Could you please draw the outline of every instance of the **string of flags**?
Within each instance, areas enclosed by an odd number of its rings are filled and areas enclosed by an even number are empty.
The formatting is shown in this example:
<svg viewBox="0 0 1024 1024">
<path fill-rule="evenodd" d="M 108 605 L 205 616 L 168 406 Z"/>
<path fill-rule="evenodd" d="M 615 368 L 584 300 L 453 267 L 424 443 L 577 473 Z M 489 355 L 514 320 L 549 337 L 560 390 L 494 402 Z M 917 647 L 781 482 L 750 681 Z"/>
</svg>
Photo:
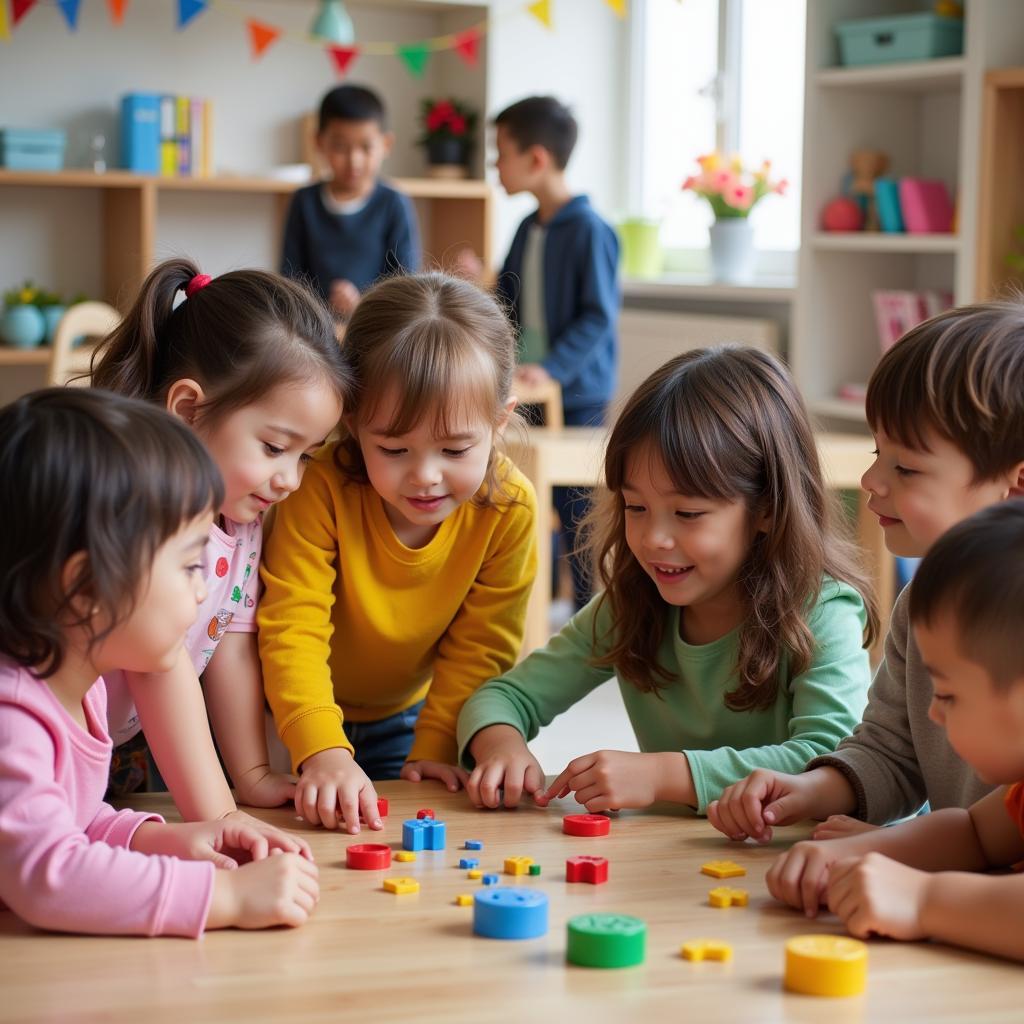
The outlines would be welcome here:
<svg viewBox="0 0 1024 1024">
<path fill-rule="evenodd" d="M 431 59 L 438 52 L 453 52 L 469 67 L 477 67 L 481 40 L 494 23 L 494 17 L 462 31 L 408 43 L 386 42 L 356 42 L 351 45 L 338 45 L 327 43 L 309 34 L 285 29 L 265 20 L 249 16 L 223 0 L 175 0 L 177 30 L 187 30 L 194 21 L 211 9 L 244 20 L 253 60 L 260 60 L 273 45 L 285 37 L 317 46 L 325 50 L 337 74 L 344 77 L 360 56 L 395 56 L 414 78 L 423 77 Z M 0 0 L 0 43 L 9 40 L 21 21 L 37 4 L 39 0 Z M 551 32 L 555 29 L 556 0 L 529 0 L 513 13 L 525 12 Z M 77 31 L 81 0 L 54 0 L 70 31 Z M 121 26 L 131 0 L 105 0 L 111 22 Z M 599 0 L 622 20 L 627 14 L 629 0 Z"/>
</svg>

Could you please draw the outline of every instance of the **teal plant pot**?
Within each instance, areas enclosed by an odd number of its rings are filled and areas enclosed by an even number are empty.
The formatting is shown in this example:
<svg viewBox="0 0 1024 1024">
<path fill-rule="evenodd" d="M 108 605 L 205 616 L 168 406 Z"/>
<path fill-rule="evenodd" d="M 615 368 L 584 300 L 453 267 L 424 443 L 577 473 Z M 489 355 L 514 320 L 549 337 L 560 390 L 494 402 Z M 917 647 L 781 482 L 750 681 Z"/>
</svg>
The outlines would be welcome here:
<svg viewBox="0 0 1024 1024">
<path fill-rule="evenodd" d="M 64 305 L 56 304 L 43 307 L 41 311 L 45 322 L 45 344 L 52 344 L 57 327 L 66 310 Z"/>
<path fill-rule="evenodd" d="M 8 308 L 0 319 L 0 338 L 4 343 L 19 348 L 31 348 L 39 345 L 46 337 L 46 321 L 38 308 L 32 305 L 23 305 Z"/>
</svg>

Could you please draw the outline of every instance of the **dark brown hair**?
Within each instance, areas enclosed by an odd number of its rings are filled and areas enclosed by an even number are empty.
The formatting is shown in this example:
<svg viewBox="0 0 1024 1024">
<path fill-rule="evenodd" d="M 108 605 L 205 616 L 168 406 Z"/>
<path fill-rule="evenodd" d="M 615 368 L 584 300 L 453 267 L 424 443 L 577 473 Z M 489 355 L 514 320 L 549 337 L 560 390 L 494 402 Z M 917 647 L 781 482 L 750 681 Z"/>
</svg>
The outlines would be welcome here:
<svg viewBox="0 0 1024 1024">
<path fill-rule="evenodd" d="M 348 326 L 343 348 L 354 374 L 355 388 L 346 410 L 356 423 L 370 422 L 384 396 L 397 389 L 398 400 L 394 416 L 386 428 L 389 435 L 400 436 L 415 428 L 426 416 L 432 416 L 434 433 L 440 438 L 449 434 L 461 415 L 469 413 L 496 427 L 505 415 L 515 364 L 515 337 L 509 322 L 493 297 L 466 281 L 436 272 L 384 279 L 364 294 Z M 361 484 L 369 483 L 359 441 L 347 431 L 335 452 L 335 464 L 349 479 Z M 492 451 L 483 489 L 474 500 L 478 505 L 494 505 L 495 499 L 510 500 L 498 475 L 496 453 Z"/>
<path fill-rule="evenodd" d="M 587 519 L 590 546 L 611 613 L 611 649 L 594 663 L 609 667 L 642 691 L 656 691 L 675 678 L 656 661 L 668 620 L 658 588 L 627 546 L 623 492 L 629 459 L 642 452 L 661 462 L 679 494 L 723 500 L 743 500 L 751 517 L 766 517 L 768 530 L 755 536 L 738 578 L 746 613 L 738 639 L 737 687 L 724 698 L 731 710 L 765 709 L 774 703 L 782 673 L 790 680 L 810 667 L 816 643 L 807 621 L 820 593 L 824 575 L 848 583 L 861 593 L 867 610 L 866 647 L 877 634 L 878 620 L 873 590 L 858 565 L 851 543 L 837 531 L 840 514 L 824 489 L 816 446 L 802 400 L 783 365 L 768 354 L 749 348 L 726 346 L 692 351 L 676 357 L 654 372 L 631 396 L 611 432 L 605 459 L 606 491 Z"/>
<path fill-rule="evenodd" d="M 930 432 L 954 444 L 974 466 L 975 482 L 993 479 L 1024 459 L 1024 301 L 1001 300 L 948 310 L 908 331 L 882 358 L 871 377 L 866 398 L 866 416 L 873 430 L 881 429 L 893 441 L 912 450 L 927 451 L 926 434 Z"/>
<path fill-rule="evenodd" d="M 83 602 L 99 609 L 110 626 L 103 633 L 90 635 L 95 645 L 130 613 L 157 549 L 193 518 L 218 508 L 224 497 L 220 474 L 202 443 L 188 427 L 155 406 L 96 389 L 54 388 L 31 393 L 0 410 L 0 505 L 4 510 L 4 524 L 0 534 L 0 653 L 46 678 L 60 669 L 65 655 L 65 631 L 70 627 L 91 628 L 91 616 L 74 613 Z M 86 555 L 76 579 L 66 591 L 61 577 L 69 559 L 82 551 Z"/>
<path fill-rule="evenodd" d="M 375 122 L 383 132 L 387 130 L 387 120 L 385 107 L 379 95 L 374 91 L 364 86 L 349 84 L 343 84 L 330 89 L 324 96 L 319 107 L 318 122 L 318 130 L 321 134 L 334 121 L 359 122 Z"/>
<path fill-rule="evenodd" d="M 206 397 L 198 413 L 209 422 L 260 400 L 275 387 L 325 380 L 343 402 L 347 396 L 350 375 L 334 333 L 333 321 L 322 302 L 302 286 L 279 275 L 256 270 L 233 271 L 217 277 L 175 306 L 178 296 L 198 274 L 198 267 L 188 259 L 171 259 L 160 264 L 148 275 L 132 308 L 122 324 L 97 348 L 92 361 L 92 385 L 163 404 L 170 387 L 178 380 L 192 378 L 202 385 Z"/>
<path fill-rule="evenodd" d="M 568 108 L 553 96 L 532 96 L 519 101 L 505 108 L 493 120 L 494 125 L 505 129 L 521 150 L 526 150 L 534 145 L 538 145 L 550 152 L 557 167 L 564 170 L 567 165 L 577 141 L 578 131 L 577 122 Z"/>
<path fill-rule="evenodd" d="M 1024 578 L 1018 569 L 1024 564 L 1024 501 L 1017 499 L 998 503 L 981 510 L 947 531 L 928 551 L 917 570 L 910 590 L 909 614 L 912 622 L 931 626 L 943 613 L 953 616 L 959 650 L 966 659 L 985 668 L 997 688 L 1004 689 L 1024 676 L 1024 649 L 1020 643 L 1024 627 Z"/>
</svg>

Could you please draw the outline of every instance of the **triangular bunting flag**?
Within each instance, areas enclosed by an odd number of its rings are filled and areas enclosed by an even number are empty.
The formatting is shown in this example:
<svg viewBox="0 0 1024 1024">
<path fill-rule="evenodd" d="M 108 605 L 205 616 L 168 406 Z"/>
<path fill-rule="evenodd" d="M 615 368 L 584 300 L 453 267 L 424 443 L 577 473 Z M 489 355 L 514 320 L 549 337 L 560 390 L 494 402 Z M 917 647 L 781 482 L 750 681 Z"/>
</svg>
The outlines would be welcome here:
<svg viewBox="0 0 1024 1024">
<path fill-rule="evenodd" d="M 536 2 L 530 3 L 527 8 L 528 12 L 540 21 L 547 29 L 553 29 L 551 6 L 551 0 L 536 0 Z"/>
<path fill-rule="evenodd" d="M 281 29 L 254 19 L 248 19 L 247 24 L 249 32 L 253 58 L 258 59 L 270 45 L 278 39 L 281 34 Z"/>
<path fill-rule="evenodd" d="M 9 41 L 10 35 L 7 14 L 7 6 L 4 0 L 0 0 L 0 42 Z"/>
<path fill-rule="evenodd" d="M 359 47 L 350 47 L 332 46 L 327 48 L 338 73 L 340 76 L 344 76 L 347 72 L 350 66 L 360 53 Z"/>
<path fill-rule="evenodd" d="M 424 43 L 418 43 L 397 47 L 397 53 L 413 76 L 419 78 L 424 75 L 430 56 L 430 51 Z"/>
<path fill-rule="evenodd" d="M 178 29 L 184 29 L 192 19 L 206 8 L 208 4 L 208 0 L 178 0 Z"/>
<path fill-rule="evenodd" d="M 58 0 L 58 5 L 72 31 L 76 30 L 79 10 L 80 0 Z"/>
<path fill-rule="evenodd" d="M 605 0 L 606 5 L 611 8 L 620 19 L 625 17 L 626 11 L 627 0 Z"/>
<path fill-rule="evenodd" d="M 467 65 L 474 67 L 478 64 L 478 47 L 480 39 L 480 31 L 474 28 L 457 34 L 455 38 L 454 49 Z"/>
<path fill-rule="evenodd" d="M 16 27 L 21 20 L 35 4 L 36 0 L 12 0 L 12 27 Z"/>
<path fill-rule="evenodd" d="M 120 25 L 123 21 L 124 14 L 128 0 L 108 0 L 108 5 L 111 17 L 114 23 Z"/>
</svg>

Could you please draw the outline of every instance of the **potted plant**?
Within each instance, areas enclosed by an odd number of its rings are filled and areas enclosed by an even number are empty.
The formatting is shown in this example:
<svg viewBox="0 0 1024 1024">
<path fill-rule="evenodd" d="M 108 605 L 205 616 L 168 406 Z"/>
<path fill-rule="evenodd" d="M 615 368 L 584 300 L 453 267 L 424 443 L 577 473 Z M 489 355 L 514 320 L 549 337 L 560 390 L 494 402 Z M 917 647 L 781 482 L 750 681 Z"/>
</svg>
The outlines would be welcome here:
<svg viewBox="0 0 1024 1024">
<path fill-rule="evenodd" d="M 474 146 L 477 114 L 462 102 L 454 99 L 424 99 L 421 103 L 421 121 L 422 133 L 417 143 L 425 147 L 431 175 L 441 177 L 464 177 L 468 174 L 467 166 Z"/>
<path fill-rule="evenodd" d="M 20 348 L 32 348 L 43 342 L 46 336 L 47 325 L 43 314 L 39 307 L 38 300 L 42 293 L 31 281 L 26 281 L 22 286 L 5 292 L 3 296 L 4 312 L 0 322 L 0 337 L 7 344 Z"/>
<path fill-rule="evenodd" d="M 731 283 L 744 282 L 752 276 L 754 258 L 753 230 L 748 219 L 751 210 L 768 194 L 784 194 L 788 183 L 785 179 L 771 181 L 771 162 L 766 160 L 756 171 L 748 170 L 737 156 L 725 162 L 719 153 L 715 152 L 698 158 L 700 173 L 686 178 L 682 186 L 683 190 L 691 190 L 708 201 L 716 219 L 709 229 L 713 274 L 716 280 Z"/>
</svg>

